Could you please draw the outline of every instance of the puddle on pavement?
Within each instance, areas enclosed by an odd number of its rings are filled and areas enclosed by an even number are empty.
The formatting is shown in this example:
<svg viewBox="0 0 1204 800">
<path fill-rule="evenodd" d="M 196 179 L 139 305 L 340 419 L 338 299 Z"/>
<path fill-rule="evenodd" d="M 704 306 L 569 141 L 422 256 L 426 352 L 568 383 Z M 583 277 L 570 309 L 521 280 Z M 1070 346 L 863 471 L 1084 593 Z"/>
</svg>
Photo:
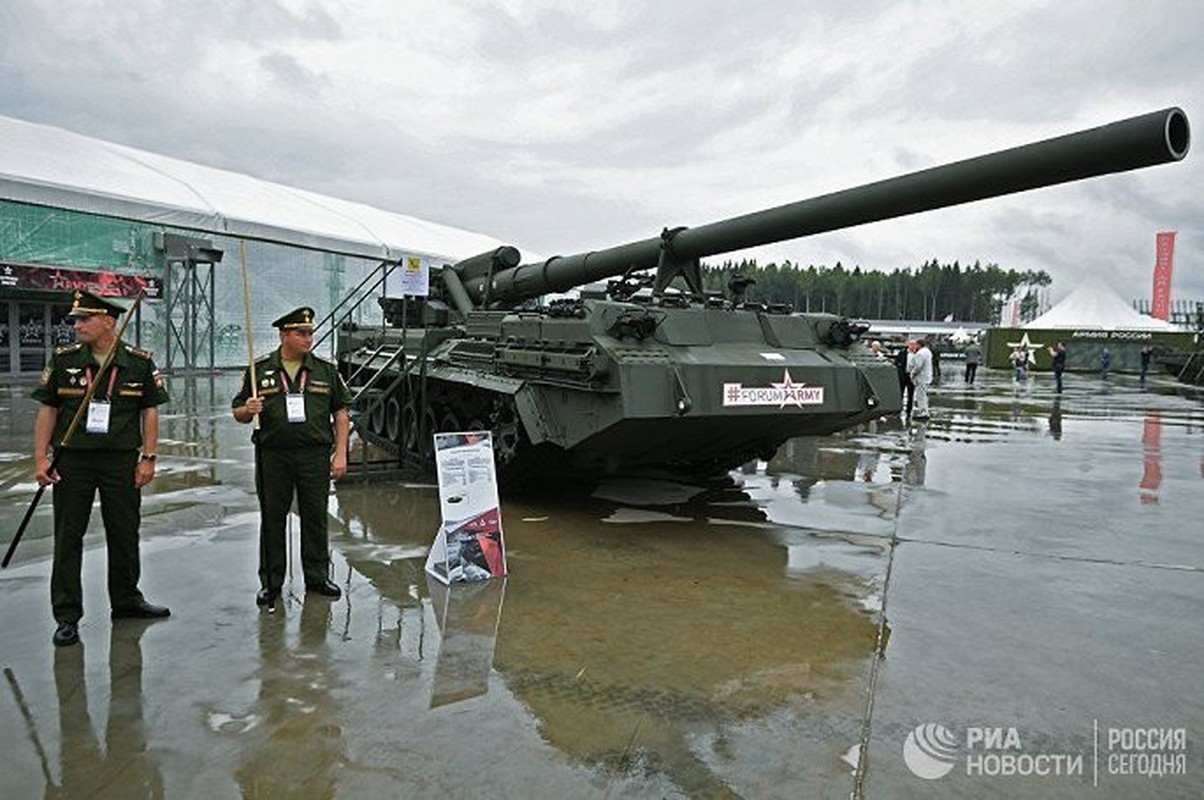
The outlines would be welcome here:
<svg viewBox="0 0 1204 800">
<path fill-rule="evenodd" d="M 712 765 L 729 731 L 783 712 L 799 717 L 857 713 L 858 688 L 876 639 L 875 619 L 860 599 L 873 591 L 868 579 L 818 562 L 803 570 L 791 569 L 787 548 L 750 495 L 729 480 L 710 487 L 658 480 L 618 479 L 576 494 L 524 498 L 502 504 L 510 576 L 497 606 L 496 640 L 490 635 L 491 605 L 468 600 L 472 613 L 459 615 L 478 627 L 474 633 L 451 627 L 462 640 L 493 648 L 491 664 L 507 688 L 534 716 L 543 739 L 580 762 L 618 772 L 661 772 L 689 794 L 711 794 L 723 786 Z M 337 514 L 349 532 L 337 544 L 351 566 L 397 603 L 412 603 L 406 583 L 391 579 L 404 559 L 409 574 L 419 573 L 426 551 L 413 549 L 432 537 L 439 521 L 435 489 L 345 485 L 337 488 Z M 866 574 L 884 569 L 883 552 L 871 549 L 872 557 L 859 566 Z M 620 505 L 622 496 L 636 499 L 636 507 Z M 716 517 L 732 524 L 707 524 Z M 625 512 L 626 524 L 613 524 Z"/>
<path fill-rule="evenodd" d="M 502 691 L 521 705 L 543 741 L 578 765 L 635 780 L 635 789 L 719 797 L 769 778 L 784 763 L 795 763 L 794 788 L 829 789 L 850 773 L 845 758 L 858 741 L 892 541 L 899 515 L 926 486 L 929 454 L 939 447 L 993 445 L 1015 436 L 1056 438 L 1099 415 L 1151 416 L 1140 402 L 1071 391 L 1061 400 L 999 383 L 992 388 L 936 393 L 937 419 L 922 427 L 883 421 L 836 436 L 789 441 L 769 462 L 754 462 L 712 483 L 624 475 L 568 490 L 503 499 L 502 513 L 511 578 L 447 591 L 427 581 L 421 567 L 440 520 L 436 488 L 419 482 L 344 482 L 330 495 L 331 537 L 341 584 L 356 587 L 355 606 L 295 602 L 278 616 L 257 613 L 235 641 L 213 646 L 212 659 L 233 647 L 250 665 L 233 697 L 206 705 L 197 724 L 211 735 L 242 740 L 228 778 L 251 795 L 329 796 L 357 781 L 348 776 L 348 749 L 387 753 L 396 745 L 373 738 L 402 719 L 357 728 L 348 720 L 391 716 L 368 682 L 395 681 L 407 691 L 420 691 L 430 727 L 453 739 L 472 735 L 471 714 L 438 716 Z M 146 530 L 158 536 L 252 529 L 257 523 L 247 430 L 226 420 L 230 378 L 192 385 L 163 420 L 162 473 L 144 499 Z M 163 777 L 146 752 L 141 706 L 128 695 L 142 692 L 140 631 L 113 628 L 109 722 L 104 747 L 92 732 L 82 680 L 82 647 L 54 653 L 65 750 L 77 752 L 83 775 L 110 775 L 114 768 L 92 758 L 102 752 L 126 753 L 119 766 L 139 786 L 162 785 Z M 14 414 L 0 443 L 0 512 L 6 521 L 19 517 L 30 491 L 29 426 Z M 1156 425 L 1201 427 L 1198 401 L 1167 391 Z M 49 544 L 48 501 L 22 550 L 24 558 L 46 557 Z M 340 643 L 353 643 L 368 629 L 371 662 L 353 664 Z M 1150 433 L 1134 450 L 1147 463 L 1160 456 L 1156 437 Z M 381 775 L 405 783 L 392 754 L 379 754 Z M 289 778 L 290 772 L 315 776 L 310 784 Z"/>
</svg>

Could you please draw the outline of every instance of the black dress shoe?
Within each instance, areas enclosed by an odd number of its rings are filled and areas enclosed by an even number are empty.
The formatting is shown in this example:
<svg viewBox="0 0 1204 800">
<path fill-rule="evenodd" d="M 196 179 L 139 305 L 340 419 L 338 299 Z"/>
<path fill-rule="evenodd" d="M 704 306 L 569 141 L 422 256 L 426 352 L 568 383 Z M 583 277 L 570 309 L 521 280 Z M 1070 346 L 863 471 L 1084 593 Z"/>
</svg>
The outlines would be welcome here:
<svg viewBox="0 0 1204 800">
<path fill-rule="evenodd" d="M 134 618 L 143 619 L 150 619 L 165 618 L 170 616 L 170 610 L 165 607 L 153 605 L 143 599 L 132 605 L 113 608 L 111 615 L 112 619 Z"/>
<path fill-rule="evenodd" d="M 339 587 L 329 580 L 323 580 L 323 581 L 306 585 L 306 591 L 338 599 L 342 593 Z"/>
<path fill-rule="evenodd" d="M 64 622 L 59 624 L 54 633 L 52 639 L 54 645 L 60 647 L 75 645 L 79 642 L 78 624 L 73 622 Z"/>
<path fill-rule="evenodd" d="M 274 608 L 277 600 L 280 594 L 280 590 L 271 591 L 267 589 L 260 589 L 256 596 L 256 606 Z"/>
</svg>

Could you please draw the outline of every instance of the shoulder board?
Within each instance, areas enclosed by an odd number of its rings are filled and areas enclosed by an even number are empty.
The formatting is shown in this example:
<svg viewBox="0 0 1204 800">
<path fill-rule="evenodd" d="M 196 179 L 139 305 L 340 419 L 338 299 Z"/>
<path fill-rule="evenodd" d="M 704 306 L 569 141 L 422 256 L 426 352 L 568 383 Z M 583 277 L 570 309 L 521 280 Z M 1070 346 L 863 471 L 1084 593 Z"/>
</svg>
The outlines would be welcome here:
<svg viewBox="0 0 1204 800">
<path fill-rule="evenodd" d="M 325 366 L 334 368 L 336 366 L 335 363 L 320 356 L 315 355 L 311 352 L 309 355 L 317 362 Z"/>
<path fill-rule="evenodd" d="M 83 345 L 77 342 L 72 344 L 64 345 L 55 348 L 55 355 L 61 355 L 76 352 L 82 349 Z"/>
<path fill-rule="evenodd" d="M 149 360 L 153 359 L 152 352 L 140 349 L 131 345 L 126 344 L 125 348 L 127 352 L 133 355 Z"/>
<path fill-rule="evenodd" d="M 255 361 L 256 365 L 262 364 L 268 361 L 273 357 L 273 353 L 269 353 L 259 357 Z"/>
</svg>

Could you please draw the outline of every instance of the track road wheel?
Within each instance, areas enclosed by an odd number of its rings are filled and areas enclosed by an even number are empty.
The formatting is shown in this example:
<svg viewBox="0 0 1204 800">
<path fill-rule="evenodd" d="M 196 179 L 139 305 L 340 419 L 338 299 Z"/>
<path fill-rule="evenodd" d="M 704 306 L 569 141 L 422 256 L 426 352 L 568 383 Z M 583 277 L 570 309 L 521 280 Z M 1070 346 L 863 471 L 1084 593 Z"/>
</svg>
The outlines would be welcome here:
<svg viewBox="0 0 1204 800">
<path fill-rule="evenodd" d="M 409 457 L 419 458 L 421 454 L 419 448 L 419 434 L 418 425 L 419 419 L 413 402 L 407 402 L 401 410 L 401 437 L 400 444 L 403 450 Z"/>
<path fill-rule="evenodd" d="M 400 403 L 397 397 L 393 396 L 388 399 L 384 405 L 384 419 L 385 435 L 390 441 L 400 444 L 402 440 L 401 410 Z"/>
<path fill-rule="evenodd" d="M 417 446 L 417 451 L 420 457 L 420 461 L 424 468 L 433 471 L 435 462 L 434 455 L 433 435 L 438 429 L 438 419 L 433 408 L 428 406 L 423 412 L 421 430 L 416 432 L 418 437 Z"/>
<path fill-rule="evenodd" d="M 495 459 L 499 467 L 505 467 L 513 463 L 521 453 L 523 445 L 523 435 L 518 417 L 512 402 L 501 402 L 493 417 L 492 434 Z"/>
<path fill-rule="evenodd" d="M 384 403 L 376 403 L 372 408 L 368 423 L 369 431 L 379 436 L 385 436 L 385 407 Z M 375 396 L 371 402 L 375 403 L 377 398 Z"/>
<path fill-rule="evenodd" d="M 452 409 L 447 409 L 440 417 L 439 424 L 437 430 L 440 432 L 460 432 L 464 429 L 460 420 L 456 413 Z"/>
</svg>

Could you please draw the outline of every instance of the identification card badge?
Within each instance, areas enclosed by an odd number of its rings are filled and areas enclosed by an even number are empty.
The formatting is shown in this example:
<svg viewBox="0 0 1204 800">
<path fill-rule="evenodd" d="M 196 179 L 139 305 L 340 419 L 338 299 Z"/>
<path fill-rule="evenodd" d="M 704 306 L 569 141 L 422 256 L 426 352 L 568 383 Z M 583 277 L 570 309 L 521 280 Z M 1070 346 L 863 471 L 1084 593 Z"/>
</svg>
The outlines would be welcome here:
<svg viewBox="0 0 1204 800">
<path fill-rule="evenodd" d="M 301 423 L 305 422 L 305 407 L 303 394 L 293 394 L 291 393 L 286 395 L 287 420 L 291 423 Z"/>
<path fill-rule="evenodd" d="M 109 430 L 111 403 L 107 401 L 92 400 L 89 405 L 86 422 L 86 432 L 94 434 L 107 434 Z"/>
</svg>

